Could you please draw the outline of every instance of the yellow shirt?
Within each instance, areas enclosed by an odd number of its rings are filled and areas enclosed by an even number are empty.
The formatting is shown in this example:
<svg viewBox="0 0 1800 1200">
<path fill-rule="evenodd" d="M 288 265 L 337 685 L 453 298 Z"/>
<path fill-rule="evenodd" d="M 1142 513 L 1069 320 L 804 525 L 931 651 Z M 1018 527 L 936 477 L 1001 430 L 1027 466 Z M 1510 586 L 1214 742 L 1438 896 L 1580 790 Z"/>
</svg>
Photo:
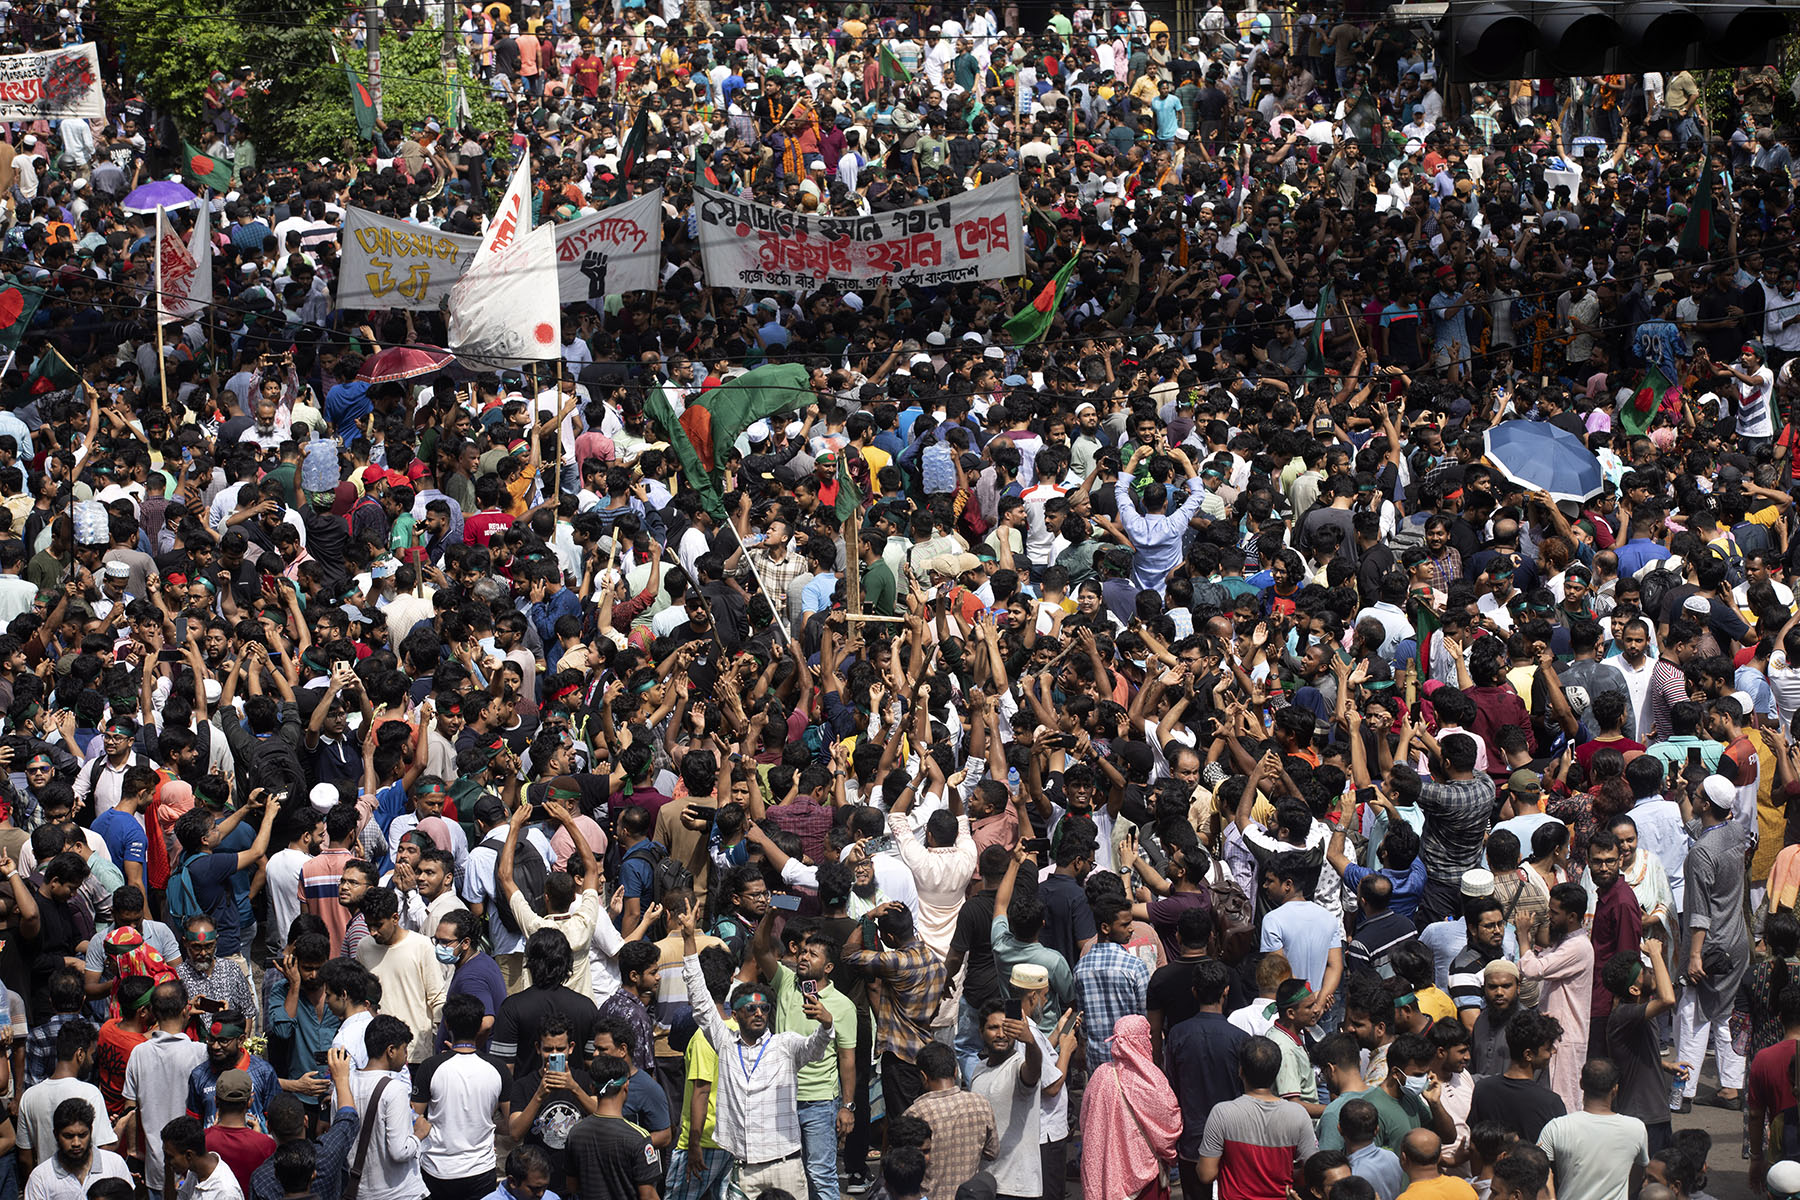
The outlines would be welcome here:
<svg viewBox="0 0 1800 1200">
<path fill-rule="evenodd" d="M 715 1140 L 718 1091 L 718 1056 L 706 1036 L 697 1030 L 689 1040 L 684 1054 L 685 1076 L 679 1122 L 679 1133 L 675 1146 L 686 1148 L 689 1144 L 689 1129 L 694 1087 L 697 1081 L 711 1084 L 699 1144 L 702 1150 L 720 1148 Z M 728 1030 L 736 1031 L 735 1018 L 726 1018 L 725 1025 Z"/>
</svg>

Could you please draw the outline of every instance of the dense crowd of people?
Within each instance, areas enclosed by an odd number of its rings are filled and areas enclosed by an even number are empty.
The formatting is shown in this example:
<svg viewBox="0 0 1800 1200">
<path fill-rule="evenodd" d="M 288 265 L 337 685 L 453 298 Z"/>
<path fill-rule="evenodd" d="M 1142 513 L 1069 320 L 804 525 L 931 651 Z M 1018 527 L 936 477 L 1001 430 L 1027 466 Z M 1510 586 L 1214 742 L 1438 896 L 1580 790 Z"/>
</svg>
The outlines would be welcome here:
<svg viewBox="0 0 1800 1200">
<path fill-rule="evenodd" d="M 0 1030 L 0 1200 L 657 1200 L 1062 1200 L 1540 1200 L 1707 1200 L 1710 1142 L 1691 1105 L 1743 1110 L 1750 1187 L 1776 1200 L 1800 1197 L 1800 729 L 1791 362 L 1800 352 L 1790 99 L 1775 66 L 1740 70 L 1708 101 L 1690 72 L 1448 86 L 1424 32 L 1375 4 L 1212 5 L 1189 31 L 1144 8 L 624 3 L 462 9 L 457 54 L 507 123 L 393 120 L 335 156 L 301 162 L 244 118 L 256 70 L 213 74 L 198 113 L 146 100 L 121 16 L 31 2 L 0 7 L 21 46 L 101 44 L 109 115 L 9 126 L 0 459 L 0 972 L 10 1011 Z M 565 307 L 560 359 L 520 373 L 475 360 L 372 383 L 363 365 L 382 349 L 445 345 L 447 313 L 338 305 L 346 208 L 475 235 L 523 155 L 546 223 L 662 188 L 661 286 Z M 750 293 L 709 285 L 693 217 L 696 186 L 799 211 L 863 217 L 1012 179 L 1022 194 L 1026 279 Z M 125 196 L 199 164 L 232 180 L 210 192 L 212 304 L 159 322 L 156 219 Z M 1594 470 L 1592 490 L 1558 495 L 1497 462 L 1484 436 L 1512 421 L 1548 424 Z M 755 388 L 774 402 L 698 477 L 684 412 Z M 435 13 L 393 4 L 389 35 L 436 37 Z M 1013 322 L 1041 293 L 1054 318 L 1025 337 Z"/>
</svg>

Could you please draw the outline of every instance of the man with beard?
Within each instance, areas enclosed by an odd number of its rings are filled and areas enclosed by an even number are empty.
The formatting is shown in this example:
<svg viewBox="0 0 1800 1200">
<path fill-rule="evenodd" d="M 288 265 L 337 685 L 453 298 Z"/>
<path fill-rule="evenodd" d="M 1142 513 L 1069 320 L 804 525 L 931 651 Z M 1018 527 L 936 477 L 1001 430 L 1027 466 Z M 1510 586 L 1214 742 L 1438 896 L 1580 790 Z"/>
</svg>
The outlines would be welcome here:
<svg viewBox="0 0 1800 1200">
<path fill-rule="evenodd" d="M 1594 894 L 1591 937 L 1597 970 L 1602 970 L 1619 953 L 1638 954 L 1643 925 L 1643 916 L 1634 891 L 1621 875 L 1621 849 L 1617 836 L 1609 830 L 1601 829 L 1591 835 L 1588 848 L 1588 866 Z M 1613 992 L 1605 986 L 1595 986 L 1592 991 L 1590 1038 L 1590 1056 L 1612 1057 L 1607 1050 L 1606 1031 L 1614 1000 Z"/>
<path fill-rule="evenodd" d="M 200 1018 L 202 1039 L 206 1047 L 206 1059 L 193 1069 L 189 1076 L 187 1092 L 187 1114 L 210 1126 L 216 1120 L 217 1106 L 216 1095 L 220 1078 L 231 1069 L 248 1072 L 254 1088 L 248 1106 L 249 1117 L 258 1128 L 264 1127 L 266 1106 L 285 1086 L 274 1068 L 264 1057 L 251 1055 L 244 1045 L 247 1022 L 243 1011 L 227 1009 Z"/>
<path fill-rule="evenodd" d="M 55 1154 L 41 1169 L 32 1173 L 25 1189 L 26 1200 L 85 1200 L 90 1186 L 102 1179 L 121 1179 L 130 1187 L 131 1177 L 125 1160 L 115 1152 L 93 1145 L 96 1110 L 88 1100 L 71 1097 L 60 1102 L 54 1112 L 51 1123 L 55 1139 Z"/>
<path fill-rule="evenodd" d="M 17 1122 L 18 1155 L 21 1168 L 29 1172 L 42 1151 L 54 1149 L 57 1143 L 55 1114 L 66 1100 L 79 1099 L 93 1108 L 86 1121 L 95 1146 L 116 1146 L 117 1139 L 104 1107 L 104 1098 L 97 1087 L 85 1079 L 94 1065 L 97 1049 L 97 1031 L 91 1023 L 76 1018 L 62 1026 L 56 1037 L 56 1065 L 48 1077 L 25 1089 L 20 1100 Z"/>
<path fill-rule="evenodd" d="M 248 979 L 237 962 L 218 958 L 219 936 L 212 920 L 201 914 L 188 918 L 183 928 L 182 953 L 176 967 L 178 977 L 186 988 L 190 997 L 217 1003 L 212 1012 L 222 1008 L 247 1013 L 254 1011 L 255 999 Z"/>
<path fill-rule="evenodd" d="M 811 996 L 831 1011 L 834 1053 L 802 1067 L 798 1073 L 797 1107 L 807 1172 L 816 1189 L 818 1200 L 837 1200 L 839 1189 L 837 1166 L 839 1139 L 852 1133 L 857 1032 L 856 1007 L 847 995 L 832 984 L 839 944 L 828 934 L 816 929 L 804 934 L 792 965 L 778 959 L 772 941 L 772 907 L 759 920 L 751 947 L 761 977 L 769 982 L 775 998 L 775 1030 L 811 1037 L 818 1024 L 803 1011 L 806 998 Z"/>
</svg>

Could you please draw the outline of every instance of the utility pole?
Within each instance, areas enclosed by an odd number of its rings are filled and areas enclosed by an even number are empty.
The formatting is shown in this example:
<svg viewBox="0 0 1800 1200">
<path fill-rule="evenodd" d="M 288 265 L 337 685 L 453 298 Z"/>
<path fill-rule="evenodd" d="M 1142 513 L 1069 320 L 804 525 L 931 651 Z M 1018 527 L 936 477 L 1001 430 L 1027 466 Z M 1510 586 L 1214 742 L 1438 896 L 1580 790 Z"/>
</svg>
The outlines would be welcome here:
<svg viewBox="0 0 1800 1200">
<path fill-rule="evenodd" d="M 455 0 L 444 0 L 442 21 L 443 25 L 441 50 L 440 55 L 441 65 L 448 89 L 456 65 L 455 32 L 456 28 L 454 20 Z M 457 123 L 459 114 L 454 111 L 448 114 L 451 124 Z"/>
<path fill-rule="evenodd" d="M 369 90 L 374 102 L 375 113 L 378 119 L 382 117 L 382 99 L 383 91 L 381 74 L 380 36 L 382 24 L 382 11 L 378 0 L 366 0 L 364 10 L 366 51 L 367 55 L 366 68 Z"/>
</svg>

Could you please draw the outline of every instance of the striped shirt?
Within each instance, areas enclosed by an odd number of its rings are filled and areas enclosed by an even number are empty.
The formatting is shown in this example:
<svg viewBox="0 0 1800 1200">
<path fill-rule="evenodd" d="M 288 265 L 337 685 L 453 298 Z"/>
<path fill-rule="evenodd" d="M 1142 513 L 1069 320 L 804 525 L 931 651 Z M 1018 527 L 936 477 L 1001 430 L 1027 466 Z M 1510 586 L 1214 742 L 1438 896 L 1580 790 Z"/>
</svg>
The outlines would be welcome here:
<svg viewBox="0 0 1800 1200">
<path fill-rule="evenodd" d="M 331 939 L 333 956 L 344 953 L 343 942 L 351 915 L 338 900 L 338 886 L 344 864 L 352 860 L 352 852 L 346 849 L 327 849 L 315 855 L 302 866 L 300 881 L 300 897 L 303 910 L 323 920 Z"/>
<path fill-rule="evenodd" d="M 1648 705 L 1650 728 L 1646 744 L 1664 740 L 1672 735 L 1670 712 L 1674 704 L 1689 699 L 1682 666 L 1664 658 L 1656 661 L 1649 678 Z"/>
</svg>

